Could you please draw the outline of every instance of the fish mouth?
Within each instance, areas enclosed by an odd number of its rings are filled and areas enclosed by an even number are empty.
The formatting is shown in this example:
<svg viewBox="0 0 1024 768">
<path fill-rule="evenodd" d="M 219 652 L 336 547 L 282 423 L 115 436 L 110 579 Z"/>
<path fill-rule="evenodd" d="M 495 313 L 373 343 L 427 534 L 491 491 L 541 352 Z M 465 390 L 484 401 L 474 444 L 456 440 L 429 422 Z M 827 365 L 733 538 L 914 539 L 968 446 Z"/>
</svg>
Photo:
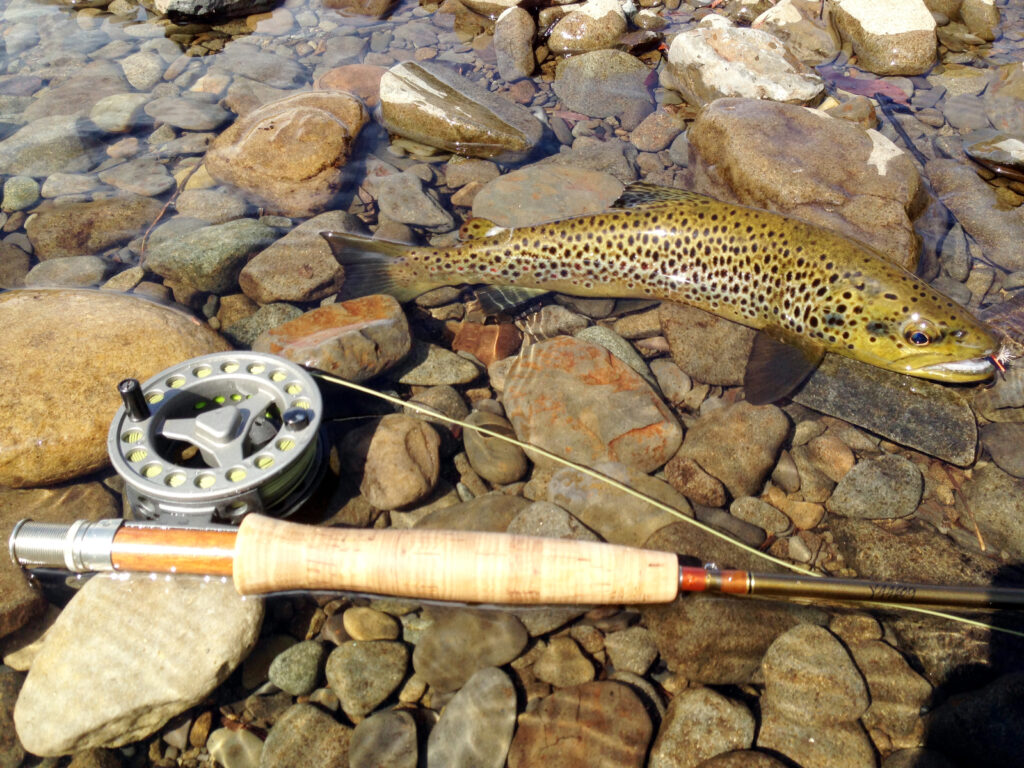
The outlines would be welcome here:
<svg viewBox="0 0 1024 768">
<path fill-rule="evenodd" d="M 940 381 L 955 382 L 977 381 L 991 377 L 998 369 L 992 353 L 978 357 L 959 360 L 945 361 L 919 367 L 909 371 L 911 375 Z"/>
</svg>

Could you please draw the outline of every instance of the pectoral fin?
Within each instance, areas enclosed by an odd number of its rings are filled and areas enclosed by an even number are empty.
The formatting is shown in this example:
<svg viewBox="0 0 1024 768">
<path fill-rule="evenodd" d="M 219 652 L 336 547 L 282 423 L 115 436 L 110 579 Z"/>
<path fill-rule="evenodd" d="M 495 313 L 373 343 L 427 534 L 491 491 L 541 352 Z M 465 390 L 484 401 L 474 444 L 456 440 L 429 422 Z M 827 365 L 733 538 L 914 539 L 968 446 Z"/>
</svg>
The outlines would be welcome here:
<svg viewBox="0 0 1024 768">
<path fill-rule="evenodd" d="M 509 314 L 532 301 L 550 292 L 543 289 L 501 285 L 482 287 L 476 290 L 475 297 L 478 302 L 480 310 L 487 316 L 493 316 L 501 314 Z"/>
<path fill-rule="evenodd" d="M 792 393 L 811 373 L 819 364 L 824 354 L 824 347 L 796 335 L 770 331 L 758 333 L 755 337 L 744 376 L 745 399 L 755 406 L 772 403 Z"/>
</svg>

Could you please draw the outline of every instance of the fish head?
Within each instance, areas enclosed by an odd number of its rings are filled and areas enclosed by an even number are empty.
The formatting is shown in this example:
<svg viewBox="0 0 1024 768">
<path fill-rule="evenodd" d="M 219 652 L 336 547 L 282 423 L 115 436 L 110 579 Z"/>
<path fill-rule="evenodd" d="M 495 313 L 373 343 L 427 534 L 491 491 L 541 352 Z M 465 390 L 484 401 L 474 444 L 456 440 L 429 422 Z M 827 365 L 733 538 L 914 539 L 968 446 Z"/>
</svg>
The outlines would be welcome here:
<svg viewBox="0 0 1024 768">
<path fill-rule="evenodd" d="M 843 309 L 844 321 L 842 332 L 830 331 L 829 339 L 835 351 L 876 366 L 911 376 L 949 383 L 981 381 L 992 376 L 996 369 L 993 359 L 1000 345 L 992 331 L 963 307 L 912 275 L 901 270 L 879 276 L 855 273 L 833 283 L 831 295 L 833 308 Z"/>
</svg>

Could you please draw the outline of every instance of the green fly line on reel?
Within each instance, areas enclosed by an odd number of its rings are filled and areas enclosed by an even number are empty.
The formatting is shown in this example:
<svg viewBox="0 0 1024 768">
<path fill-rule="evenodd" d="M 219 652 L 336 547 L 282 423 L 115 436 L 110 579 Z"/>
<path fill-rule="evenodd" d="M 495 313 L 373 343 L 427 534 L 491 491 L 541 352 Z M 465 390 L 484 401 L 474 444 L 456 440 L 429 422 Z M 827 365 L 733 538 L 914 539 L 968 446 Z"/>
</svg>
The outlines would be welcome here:
<svg viewBox="0 0 1024 768">
<path fill-rule="evenodd" d="M 165 370 L 143 383 L 129 378 L 118 385 L 123 401 L 108 432 L 108 453 L 117 472 L 125 479 L 125 493 L 136 518 L 199 525 L 218 522 L 235 522 L 251 511 L 284 518 L 302 505 L 318 485 L 324 469 L 325 444 L 320 435 L 322 396 L 316 383 L 304 368 L 277 356 L 251 352 L 222 352 L 194 358 Z"/>
</svg>

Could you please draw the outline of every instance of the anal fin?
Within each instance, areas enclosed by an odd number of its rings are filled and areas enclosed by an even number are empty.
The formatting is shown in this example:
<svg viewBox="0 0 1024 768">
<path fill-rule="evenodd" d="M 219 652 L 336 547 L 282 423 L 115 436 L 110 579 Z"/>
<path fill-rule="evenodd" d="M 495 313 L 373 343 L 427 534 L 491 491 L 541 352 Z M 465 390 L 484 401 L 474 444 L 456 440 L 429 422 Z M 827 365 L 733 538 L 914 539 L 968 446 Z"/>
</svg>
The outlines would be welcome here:
<svg viewBox="0 0 1024 768">
<path fill-rule="evenodd" d="M 501 314 L 509 314 L 532 301 L 548 293 L 548 290 L 542 289 L 503 285 L 489 285 L 477 289 L 474 294 L 480 309 L 486 316 L 493 316 Z"/>
<path fill-rule="evenodd" d="M 746 401 L 754 405 L 762 405 L 775 402 L 792 393 L 816 368 L 824 355 L 824 347 L 796 335 L 763 333 L 756 334 L 744 375 L 744 385 Z"/>
</svg>

